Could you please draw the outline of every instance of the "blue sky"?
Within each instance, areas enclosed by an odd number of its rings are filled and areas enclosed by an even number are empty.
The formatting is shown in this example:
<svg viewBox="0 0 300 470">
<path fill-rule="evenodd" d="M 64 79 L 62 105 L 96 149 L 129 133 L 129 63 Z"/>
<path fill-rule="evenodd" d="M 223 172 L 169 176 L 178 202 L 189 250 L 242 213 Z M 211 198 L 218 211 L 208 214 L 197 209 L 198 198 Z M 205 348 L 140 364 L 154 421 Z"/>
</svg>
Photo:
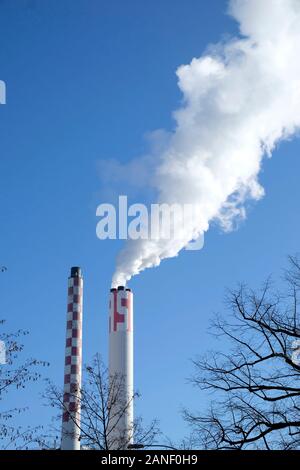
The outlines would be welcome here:
<svg viewBox="0 0 300 470">
<path fill-rule="evenodd" d="M 108 294 L 116 256 L 121 244 L 115 241 L 101 241 L 96 238 L 96 206 L 103 202 L 99 164 L 102 159 L 115 158 L 124 162 L 143 153 L 146 148 L 145 134 L 158 128 L 173 129 L 172 111 L 180 104 L 181 96 L 177 86 L 175 72 L 177 67 L 202 54 L 209 43 L 216 42 L 226 35 L 237 33 L 236 24 L 225 14 L 227 1 L 169 0 L 148 2 L 135 0 L 63 0 L 59 1 L 1 0 L 0 5 L 0 78 L 7 84 L 7 104 L 0 107 L 0 206 L 1 228 L 0 262 L 9 268 L 1 277 L 0 316 L 7 319 L 8 330 L 23 328 L 30 330 L 24 354 L 49 361 L 51 365 L 43 374 L 61 386 L 63 379 L 66 297 L 67 276 L 71 265 L 81 265 L 84 275 L 84 362 L 89 362 L 96 351 L 107 357 L 107 314 Z M 187 379 L 192 372 L 191 358 L 212 348 L 212 340 L 207 331 L 213 312 L 224 311 L 222 303 L 226 287 L 234 287 L 239 280 L 256 287 L 271 273 L 279 280 L 287 255 L 298 251 L 300 231 L 299 214 L 299 139 L 280 144 L 270 159 L 265 159 L 260 179 L 266 191 L 264 199 L 249 208 L 247 220 L 233 233 L 225 234 L 214 226 L 206 236 L 204 249 L 198 252 L 186 251 L 176 258 L 164 261 L 160 267 L 144 272 L 130 283 L 135 295 L 135 385 L 142 395 L 136 410 L 147 420 L 158 417 L 163 432 L 174 440 L 187 433 L 180 415 L 181 406 L 203 409 L 208 400 L 188 384 Z M 31 412 L 20 419 L 29 424 L 50 422 L 52 410 L 44 406 L 40 396 L 44 386 L 42 382 L 8 398 L 7 407 L 17 404 L 30 406 Z"/>
</svg>

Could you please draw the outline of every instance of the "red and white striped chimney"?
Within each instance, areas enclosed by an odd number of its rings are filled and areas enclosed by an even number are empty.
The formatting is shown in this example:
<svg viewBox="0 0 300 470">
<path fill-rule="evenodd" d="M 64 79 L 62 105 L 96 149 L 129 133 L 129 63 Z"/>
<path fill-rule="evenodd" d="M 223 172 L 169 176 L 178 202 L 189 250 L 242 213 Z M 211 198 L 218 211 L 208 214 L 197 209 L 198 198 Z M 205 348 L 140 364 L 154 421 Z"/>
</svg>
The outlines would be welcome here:
<svg viewBox="0 0 300 470">
<path fill-rule="evenodd" d="M 67 318 L 66 337 L 65 358 L 64 381 L 63 409 L 61 447 L 62 450 L 80 450 L 80 396 L 82 372 L 82 316 L 83 294 L 83 280 L 80 267 L 72 267 L 70 276 L 68 280 L 68 297 Z"/>
<path fill-rule="evenodd" d="M 117 397 L 111 397 L 117 400 L 110 413 L 111 417 L 109 425 L 109 440 L 111 449 L 126 449 L 128 445 L 133 443 L 133 397 L 134 393 L 133 380 L 133 295 L 130 289 L 120 286 L 117 289 L 112 287 L 110 295 L 109 324 L 109 373 L 111 384 L 117 382 L 121 381 L 122 385 L 119 389 Z"/>
</svg>

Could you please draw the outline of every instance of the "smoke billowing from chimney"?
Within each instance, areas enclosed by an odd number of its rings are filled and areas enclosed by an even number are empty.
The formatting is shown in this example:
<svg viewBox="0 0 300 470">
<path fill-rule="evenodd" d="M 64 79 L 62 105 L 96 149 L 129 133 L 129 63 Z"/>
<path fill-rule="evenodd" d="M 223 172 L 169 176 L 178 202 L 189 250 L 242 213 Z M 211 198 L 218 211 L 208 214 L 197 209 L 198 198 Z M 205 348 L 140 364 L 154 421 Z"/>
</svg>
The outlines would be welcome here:
<svg viewBox="0 0 300 470">
<path fill-rule="evenodd" d="M 175 256 L 191 240 L 208 230 L 211 221 L 218 220 L 225 229 L 230 229 L 235 218 L 245 216 L 244 202 L 248 199 L 259 199 L 265 193 L 257 180 L 263 156 L 269 155 L 280 140 L 289 138 L 298 130 L 300 123 L 300 0 L 230 0 L 229 13 L 239 22 L 240 37 L 209 47 L 209 52 L 199 58 L 194 58 L 190 64 L 180 66 L 177 71 L 178 84 L 183 96 L 183 104 L 174 114 L 177 126 L 169 139 L 167 146 L 156 159 L 153 182 L 158 194 L 158 202 L 173 203 L 193 203 L 201 206 L 201 216 L 195 220 L 191 220 L 180 240 L 140 240 L 127 242 L 119 255 L 112 285 L 122 284 L 146 268 L 159 265 L 162 259 Z"/>
</svg>

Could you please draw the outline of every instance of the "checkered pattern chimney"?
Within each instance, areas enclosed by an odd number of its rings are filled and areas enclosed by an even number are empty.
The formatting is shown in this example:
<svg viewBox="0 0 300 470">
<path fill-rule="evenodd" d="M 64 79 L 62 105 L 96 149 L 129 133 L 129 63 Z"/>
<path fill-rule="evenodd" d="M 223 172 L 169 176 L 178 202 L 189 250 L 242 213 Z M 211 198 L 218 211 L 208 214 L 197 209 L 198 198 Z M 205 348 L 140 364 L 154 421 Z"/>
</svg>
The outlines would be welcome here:
<svg viewBox="0 0 300 470">
<path fill-rule="evenodd" d="M 83 289 L 83 281 L 80 268 L 74 266 L 71 270 L 71 274 L 68 280 L 68 298 L 67 317 L 66 340 L 65 357 L 64 380 L 63 410 L 62 423 L 62 431 L 61 450 L 80 450 L 80 396 L 82 369 L 82 311 Z"/>
</svg>

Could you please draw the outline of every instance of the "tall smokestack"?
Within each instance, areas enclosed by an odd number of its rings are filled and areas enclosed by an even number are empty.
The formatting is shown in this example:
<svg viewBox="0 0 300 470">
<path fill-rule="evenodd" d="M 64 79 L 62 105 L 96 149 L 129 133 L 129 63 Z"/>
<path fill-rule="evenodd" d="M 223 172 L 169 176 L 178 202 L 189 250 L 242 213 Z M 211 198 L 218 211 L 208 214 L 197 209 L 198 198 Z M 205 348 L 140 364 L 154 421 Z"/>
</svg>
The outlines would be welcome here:
<svg viewBox="0 0 300 470">
<path fill-rule="evenodd" d="M 109 372 L 111 387 L 111 399 L 116 401 L 112 406 L 109 427 L 109 441 L 112 449 L 126 449 L 128 445 L 133 443 L 133 396 L 134 392 L 133 383 L 133 294 L 130 289 L 120 286 L 117 289 L 112 287 L 110 295 L 109 330 Z M 117 396 L 113 396 L 113 388 L 118 388 Z M 120 387 L 113 387 L 117 383 Z"/>
<path fill-rule="evenodd" d="M 68 280 L 68 297 L 67 318 L 66 337 L 65 358 L 64 381 L 63 409 L 61 447 L 62 450 L 80 450 L 80 395 L 82 372 L 82 312 L 83 290 L 83 280 L 80 267 L 72 267 L 70 276 Z"/>
</svg>

